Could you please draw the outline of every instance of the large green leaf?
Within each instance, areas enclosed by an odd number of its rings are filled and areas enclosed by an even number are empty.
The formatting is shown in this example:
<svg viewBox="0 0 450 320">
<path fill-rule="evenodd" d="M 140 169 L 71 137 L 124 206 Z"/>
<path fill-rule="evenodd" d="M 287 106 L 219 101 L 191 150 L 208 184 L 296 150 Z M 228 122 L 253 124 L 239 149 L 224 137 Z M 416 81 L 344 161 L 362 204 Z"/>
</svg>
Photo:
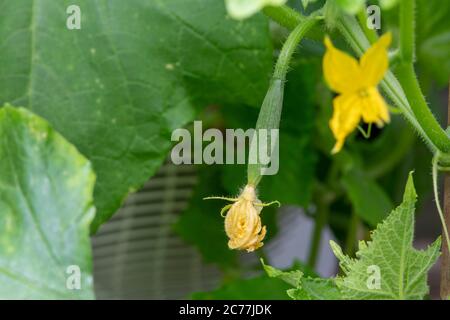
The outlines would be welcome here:
<svg viewBox="0 0 450 320">
<path fill-rule="evenodd" d="M 421 251 L 417 250 L 412 247 L 414 228 L 414 212 L 417 195 L 413 183 L 412 175 L 410 175 L 406 187 L 403 201 L 372 234 L 372 240 L 368 242 L 360 241 L 359 250 L 356 254 L 357 260 L 343 254 L 341 248 L 331 241 L 332 248 L 340 263 L 344 276 L 336 280 L 339 288 L 346 299 L 421 299 L 428 293 L 427 272 L 435 262 L 439 255 L 440 239 L 434 242 L 427 250 Z M 372 286 L 370 276 L 378 277 L 379 282 L 377 286 Z"/>
<path fill-rule="evenodd" d="M 243 103 L 257 106 L 263 98 L 271 68 L 272 53 L 266 20 L 260 16 L 245 22 L 236 22 L 227 18 L 223 1 L 181 0 L 24 0 L 18 1 L 0 0 L 0 37 L 3 41 L 0 56 L 0 103 L 7 102 L 26 107 L 44 117 L 92 162 L 98 178 L 95 188 L 95 200 L 98 212 L 93 223 L 94 230 L 111 216 L 129 192 L 136 190 L 152 175 L 164 159 L 171 145 L 171 130 L 181 127 L 194 118 L 194 104 L 198 106 L 208 103 Z M 81 10 L 81 30 L 66 29 L 66 7 L 77 4 Z"/>
<path fill-rule="evenodd" d="M 0 299 L 68 299 L 93 298 L 91 252 L 89 236 L 89 227 L 94 215 L 93 201 L 92 197 L 95 178 L 89 162 L 70 144 L 50 127 L 47 122 L 24 109 L 18 109 L 7 106 L 0 109 L 0 281 Z M 78 266 L 81 273 L 81 290 L 69 290 L 66 284 L 71 271 L 70 266 Z"/>
</svg>

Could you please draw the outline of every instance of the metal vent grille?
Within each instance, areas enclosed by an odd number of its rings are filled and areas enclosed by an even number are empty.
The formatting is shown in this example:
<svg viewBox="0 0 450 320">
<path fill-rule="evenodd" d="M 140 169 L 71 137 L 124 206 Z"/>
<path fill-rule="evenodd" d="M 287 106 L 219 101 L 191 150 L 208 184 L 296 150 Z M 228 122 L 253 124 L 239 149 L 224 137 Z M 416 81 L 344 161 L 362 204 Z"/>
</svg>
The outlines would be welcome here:
<svg viewBox="0 0 450 320">
<path fill-rule="evenodd" d="M 178 166 L 168 163 L 161 167 L 157 174 L 138 192 L 129 196 L 122 208 L 99 231 L 93 238 L 94 273 L 97 299 L 175 299 L 184 298 L 192 292 L 210 290 L 217 286 L 220 276 L 219 270 L 211 266 L 205 266 L 202 262 L 201 256 L 191 247 L 185 244 L 172 230 L 172 226 L 178 216 L 187 206 L 197 180 L 194 166 Z"/>
</svg>

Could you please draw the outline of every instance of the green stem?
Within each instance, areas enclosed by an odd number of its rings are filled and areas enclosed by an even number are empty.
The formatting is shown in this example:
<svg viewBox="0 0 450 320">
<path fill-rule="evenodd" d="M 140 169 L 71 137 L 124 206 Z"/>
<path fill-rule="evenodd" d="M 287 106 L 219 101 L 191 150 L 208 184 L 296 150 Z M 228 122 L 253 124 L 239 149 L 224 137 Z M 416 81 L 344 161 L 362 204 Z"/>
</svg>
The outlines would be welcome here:
<svg viewBox="0 0 450 320">
<path fill-rule="evenodd" d="M 278 58 L 273 76 L 273 78 L 278 79 L 285 80 L 286 74 L 288 70 L 290 61 L 295 50 L 299 43 L 303 38 L 306 32 L 311 29 L 311 27 L 315 25 L 318 19 L 314 17 L 309 17 L 311 18 L 307 18 L 294 29 L 289 36 L 283 46 Z"/>
<path fill-rule="evenodd" d="M 415 0 L 402 0 L 400 6 L 400 55 L 401 61 L 397 68 L 397 75 L 409 102 L 412 110 L 419 124 L 423 129 L 429 138 L 440 152 L 446 154 L 450 154 L 450 139 L 439 124 L 429 108 L 424 98 L 414 71 L 413 63 L 414 59 L 414 20 L 415 22 L 414 10 Z"/>
<path fill-rule="evenodd" d="M 278 129 L 281 116 L 282 107 L 283 103 L 284 87 L 286 76 L 292 56 L 299 43 L 310 29 L 315 25 L 318 20 L 316 16 L 309 16 L 305 20 L 296 26 L 287 39 L 282 48 L 275 66 L 274 72 L 267 92 L 261 107 L 257 122 L 255 128 L 255 133 L 259 133 L 261 129 L 271 130 Z M 258 149 L 257 143 L 251 143 L 249 154 L 249 163 L 247 169 L 247 184 L 257 186 L 261 180 L 263 168 L 257 157 Z M 271 140 L 272 136 L 268 136 L 268 142 L 270 146 L 269 150 L 271 150 L 272 144 L 277 142 Z"/>
<path fill-rule="evenodd" d="M 285 5 L 280 6 L 267 6 L 262 10 L 265 15 L 282 26 L 289 30 L 293 30 L 297 26 L 305 21 L 308 17 L 301 15 L 300 13 Z M 323 30 L 316 25 L 311 27 L 306 33 L 306 36 L 309 38 L 322 41 L 323 37 Z"/>
<path fill-rule="evenodd" d="M 305 20 L 305 17 L 301 15 L 301 14 L 285 5 L 281 6 L 267 6 L 263 9 L 263 13 L 270 18 L 275 21 L 280 25 L 290 30 L 292 30 L 301 23 Z"/>
<path fill-rule="evenodd" d="M 397 68 L 396 72 L 399 80 L 403 88 L 412 110 L 419 124 L 427 136 L 433 143 L 439 151 L 445 154 L 450 154 L 450 139 L 439 124 L 429 108 L 423 96 L 412 65 L 410 64 L 401 63 Z"/>
</svg>

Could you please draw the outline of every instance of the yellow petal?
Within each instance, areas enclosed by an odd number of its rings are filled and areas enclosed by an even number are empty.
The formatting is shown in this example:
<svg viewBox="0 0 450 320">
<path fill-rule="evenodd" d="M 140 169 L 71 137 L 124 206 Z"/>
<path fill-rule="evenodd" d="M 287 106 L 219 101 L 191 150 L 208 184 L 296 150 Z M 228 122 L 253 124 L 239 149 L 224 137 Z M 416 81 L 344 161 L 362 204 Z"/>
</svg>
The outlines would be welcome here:
<svg viewBox="0 0 450 320">
<path fill-rule="evenodd" d="M 360 120 L 361 116 L 361 99 L 356 92 L 352 94 L 344 94 L 334 98 L 333 103 L 334 112 L 329 124 L 334 136 L 336 140 L 336 143 L 332 151 L 333 155 L 334 154 L 340 151 L 344 143 L 346 138 L 357 126 Z"/>
<path fill-rule="evenodd" d="M 264 244 L 262 241 L 264 238 L 266 234 L 266 226 L 262 227 L 261 233 L 259 234 L 258 238 L 255 239 L 254 243 L 253 243 L 246 248 L 247 252 L 252 252 L 258 249 L 264 245 Z"/>
<path fill-rule="evenodd" d="M 323 59 L 323 70 L 325 79 L 330 87 L 335 91 L 339 93 L 347 93 L 355 91 L 359 89 L 361 85 L 361 74 L 358 62 L 352 57 L 334 47 L 330 39 L 326 37 L 324 42 L 326 47 L 326 52 Z"/>
<path fill-rule="evenodd" d="M 388 48 L 391 42 L 392 37 L 390 31 L 381 37 L 378 41 L 369 48 L 361 58 L 360 63 L 363 80 L 363 83 L 367 86 L 376 86 L 383 78 L 385 73 L 388 68 L 389 61 L 388 60 Z"/>
<path fill-rule="evenodd" d="M 380 94 L 377 88 L 373 87 L 366 90 L 368 96 L 361 100 L 363 104 L 361 112 L 362 112 L 363 121 L 367 123 L 376 123 L 380 126 L 390 121 L 390 118 L 387 106 L 383 98 Z"/>
</svg>

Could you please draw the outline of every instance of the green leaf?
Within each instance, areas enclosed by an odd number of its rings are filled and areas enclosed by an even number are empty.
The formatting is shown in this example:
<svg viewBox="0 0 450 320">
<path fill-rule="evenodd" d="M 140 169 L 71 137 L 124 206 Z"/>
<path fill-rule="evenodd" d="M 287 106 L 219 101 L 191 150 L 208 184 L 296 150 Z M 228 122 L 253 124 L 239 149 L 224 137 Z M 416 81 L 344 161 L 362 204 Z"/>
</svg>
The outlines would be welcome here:
<svg viewBox="0 0 450 320">
<path fill-rule="evenodd" d="M 414 208 L 417 197 L 411 174 L 406 187 L 403 203 L 374 231 L 371 242 L 360 242 L 359 250 L 356 254 L 357 260 L 346 256 L 338 245 L 331 240 L 330 244 L 339 262 L 344 275 L 335 279 L 324 279 L 312 277 L 303 277 L 301 271 L 282 271 L 263 264 L 264 268 L 269 276 L 280 278 L 295 287 L 288 290 L 287 294 L 293 299 L 300 300 L 326 300 L 349 299 L 421 299 L 428 293 L 427 278 L 427 273 L 439 255 L 440 239 L 436 241 L 425 251 L 415 250 L 412 246 L 414 222 Z M 379 287 L 370 287 L 373 267 L 378 268 L 380 278 Z"/>
<path fill-rule="evenodd" d="M 289 287 L 289 285 L 278 279 L 270 278 L 266 275 L 262 275 L 257 277 L 249 279 L 238 279 L 228 283 L 213 291 L 203 293 L 194 293 L 192 296 L 193 299 L 202 300 L 287 300 L 288 298 L 286 291 Z"/>
<path fill-rule="evenodd" d="M 304 277 L 303 272 L 299 270 L 283 271 L 265 264 L 261 258 L 261 262 L 268 276 L 282 280 L 295 288 L 288 289 L 287 292 L 288 296 L 295 300 L 338 300 L 342 297 L 333 279 L 323 279 L 315 277 Z"/>
<path fill-rule="evenodd" d="M 275 268 L 271 266 L 264 263 L 263 259 L 261 259 L 261 262 L 265 271 L 269 277 L 278 278 L 289 284 L 294 287 L 299 287 L 303 276 L 303 272 L 299 270 L 288 271 L 286 272 Z"/>
<path fill-rule="evenodd" d="M 244 19 L 249 17 L 256 13 L 260 10 L 267 6 L 279 6 L 285 4 L 288 0 L 225 0 L 226 7 L 229 14 L 232 18 L 237 19 Z"/>
<path fill-rule="evenodd" d="M 292 299 L 297 300 L 342 300 L 342 295 L 335 283 L 334 279 L 328 279 L 316 278 L 304 277 L 301 281 L 301 287 L 293 289 L 289 289 L 287 293 Z"/>
<path fill-rule="evenodd" d="M 381 187 L 361 170 L 357 169 L 353 169 L 343 175 L 342 183 L 350 199 L 356 213 L 360 218 L 372 227 L 374 227 L 384 219 L 388 212 L 392 210 L 393 206 L 391 200 Z"/>
<path fill-rule="evenodd" d="M 345 299 L 421 299 L 428 293 L 427 272 L 435 262 L 439 255 L 440 239 L 434 242 L 428 249 L 423 251 L 415 250 L 412 246 L 414 227 L 414 211 L 417 197 L 413 182 L 412 174 L 410 174 L 406 187 L 403 201 L 373 233 L 371 242 L 360 241 L 359 250 L 356 254 L 357 260 L 343 254 L 341 248 L 332 241 L 331 244 L 333 251 L 339 260 L 344 276 L 336 280 L 339 287 Z M 379 281 L 379 286 L 372 284 L 375 276 Z"/>
<path fill-rule="evenodd" d="M 12 1 L 2 0 L 0 36 L 4 40 L 0 60 L 0 103 L 7 102 L 23 106 L 45 118 L 92 162 L 98 177 L 95 189 L 96 216 L 91 228 L 95 230 L 115 212 L 129 192 L 135 191 L 152 175 L 164 160 L 172 144 L 170 140 L 172 130 L 183 126 L 193 119 L 195 114 L 194 105 L 201 107 L 208 103 L 246 104 L 258 106 L 263 99 L 272 65 L 272 52 L 267 21 L 262 15 L 245 22 L 237 22 L 227 18 L 224 3 L 220 1 L 184 0 L 82 0 L 72 1 L 66 0 Z M 81 8 L 81 30 L 66 29 L 66 8 L 75 3 Z"/>
<path fill-rule="evenodd" d="M 89 227 L 95 212 L 92 199 L 95 177 L 90 164 L 75 148 L 49 126 L 47 122 L 24 109 L 7 106 L 0 109 L 0 218 L 0 299 L 93 299 L 91 251 L 89 236 Z M 79 266 L 81 273 L 81 290 L 69 290 L 66 286 L 68 266 Z"/>
</svg>

